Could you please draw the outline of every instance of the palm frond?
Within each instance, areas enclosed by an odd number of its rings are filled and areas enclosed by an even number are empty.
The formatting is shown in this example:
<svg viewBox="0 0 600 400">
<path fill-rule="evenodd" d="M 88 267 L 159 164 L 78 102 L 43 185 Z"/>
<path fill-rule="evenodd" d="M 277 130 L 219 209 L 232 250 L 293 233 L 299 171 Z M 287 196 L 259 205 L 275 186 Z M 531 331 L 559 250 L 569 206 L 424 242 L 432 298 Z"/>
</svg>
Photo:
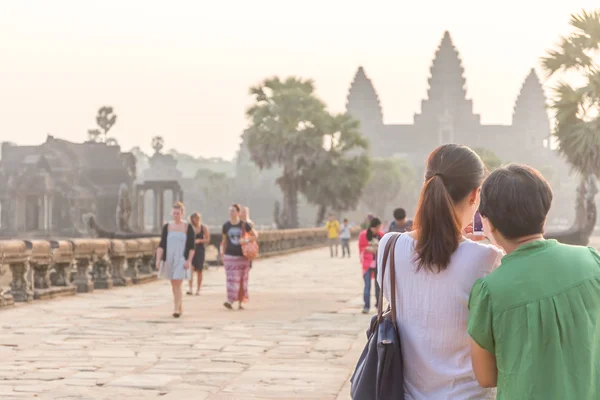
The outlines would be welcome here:
<svg viewBox="0 0 600 400">
<path fill-rule="evenodd" d="M 579 14 L 575 14 L 571 16 L 570 24 L 579 31 L 578 34 L 585 39 L 580 42 L 585 45 L 585 48 L 591 50 L 596 50 L 600 49 L 600 9 L 590 11 L 582 10 Z"/>
</svg>

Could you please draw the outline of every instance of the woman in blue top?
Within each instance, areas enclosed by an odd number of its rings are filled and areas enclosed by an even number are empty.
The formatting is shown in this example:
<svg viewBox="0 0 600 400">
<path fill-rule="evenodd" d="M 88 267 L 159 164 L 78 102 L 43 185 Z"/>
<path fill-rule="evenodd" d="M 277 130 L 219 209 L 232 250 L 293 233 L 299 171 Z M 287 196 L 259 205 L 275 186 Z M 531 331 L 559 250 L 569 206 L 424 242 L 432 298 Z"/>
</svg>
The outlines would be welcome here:
<svg viewBox="0 0 600 400">
<path fill-rule="evenodd" d="M 164 225 L 161 236 L 161 240 L 156 253 L 156 266 L 159 272 L 159 277 L 166 279 L 170 279 L 173 293 L 174 303 L 174 309 L 173 316 L 178 319 L 182 312 L 182 284 L 183 280 L 189 280 L 191 275 L 190 270 L 195 251 L 194 247 L 195 233 L 193 227 L 183 219 L 184 213 L 184 207 L 181 202 L 177 202 L 173 207 L 172 213 L 173 221 Z"/>
</svg>

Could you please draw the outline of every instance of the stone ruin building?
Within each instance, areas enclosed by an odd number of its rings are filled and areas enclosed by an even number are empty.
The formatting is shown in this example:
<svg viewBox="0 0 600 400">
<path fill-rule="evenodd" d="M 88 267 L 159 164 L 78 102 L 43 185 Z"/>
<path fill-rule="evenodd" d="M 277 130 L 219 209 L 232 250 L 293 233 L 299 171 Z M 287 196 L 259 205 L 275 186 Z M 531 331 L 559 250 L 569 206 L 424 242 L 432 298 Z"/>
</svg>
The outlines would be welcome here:
<svg viewBox="0 0 600 400">
<path fill-rule="evenodd" d="M 347 111 L 360 121 L 363 133 L 370 141 L 372 155 L 378 157 L 402 156 L 411 161 L 418 170 L 422 169 L 426 155 L 437 146 L 448 143 L 462 143 L 474 148 L 485 148 L 494 152 L 505 162 L 523 162 L 538 166 L 550 163 L 563 163 L 549 147 L 550 125 L 546 108 L 546 99 L 540 82 L 533 68 L 526 78 L 516 101 L 511 125 L 483 125 L 480 120 L 480 116 L 474 113 L 472 100 L 466 98 L 466 79 L 459 54 L 453 44 L 449 32 L 445 33 L 431 65 L 427 98 L 422 100 L 421 112 L 415 114 L 413 124 L 383 124 L 383 113 L 376 90 L 362 67 L 359 68 L 350 87 L 347 99 Z"/>
<path fill-rule="evenodd" d="M 178 200 L 184 198 L 178 183 L 151 180 L 137 181 L 136 160 L 134 155 L 128 152 L 122 152 L 119 146 L 96 142 L 74 143 L 48 136 L 46 142 L 37 146 L 20 146 L 8 143 L 2 143 L 0 166 L 0 237 L 67 237 L 90 236 L 98 233 L 98 227 L 105 234 L 119 233 L 135 235 L 146 231 L 143 220 L 149 212 L 154 223 L 148 231 L 155 232 L 159 230 L 163 219 L 162 207 L 164 192 L 171 189 L 173 199 Z M 149 207 L 144 207 L 143 200 L 148 192 L 152 195 Z"/>
</svg>

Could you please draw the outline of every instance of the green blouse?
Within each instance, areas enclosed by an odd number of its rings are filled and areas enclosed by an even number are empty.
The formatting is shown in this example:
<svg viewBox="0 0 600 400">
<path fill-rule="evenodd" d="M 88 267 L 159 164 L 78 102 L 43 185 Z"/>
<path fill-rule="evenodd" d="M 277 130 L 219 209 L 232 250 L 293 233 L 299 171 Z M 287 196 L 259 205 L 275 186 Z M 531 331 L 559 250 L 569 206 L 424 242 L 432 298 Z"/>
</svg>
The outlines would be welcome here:
<svg viewBox="0 0 600 400">
<path fill-rule="evenodd" d="M 470 312 L 468 326 L 468 333 L 480 346 L 496 356 L 498 370 L 497 395 L 499 400 L 583 400 L 600 399 L 600 254 L 593 248 L 563 245 L 553 240 L 541 240 L 524 245 L 503 258 L 500 266 L 488 276 L 477 281 L 472 290 L 469 301 Z"/>
</svg>

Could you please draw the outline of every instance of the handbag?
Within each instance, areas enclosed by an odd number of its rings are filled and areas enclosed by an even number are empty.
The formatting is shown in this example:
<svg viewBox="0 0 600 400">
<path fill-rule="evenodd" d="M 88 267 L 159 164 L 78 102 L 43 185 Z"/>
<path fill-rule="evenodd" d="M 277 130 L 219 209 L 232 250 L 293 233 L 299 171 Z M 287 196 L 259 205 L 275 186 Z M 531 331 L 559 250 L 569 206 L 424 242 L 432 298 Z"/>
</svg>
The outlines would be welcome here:
<svg viewBox="0 0 600 400">
<path fill-rule="evenodd" d="M 404 388 L 403 361 L 400 343 L 400 339 L 397 327 L 395 302 L 396 298 L 395 283 L 395 245 L 401 234 L 394 234 L 386 244 L 383 256 L 383 264 L 381 268 L 381 273 L 384 278 L 388 257 L 390 258 L 390 304 L 387 310 L 383 313 L 383 290 L 380 291 L 377 315 L 372 318 L 367 334 L 368 341 L 359 359 L 355 370 L 351 378 L 351 398 L 355 400 L 404 400 Z"/>
<path fill-rule="evenodd" d="M 252 236 L 249 232 L 244 232 L 241 239 L 241 243 L 242 253 L 244 257 L 251 261 L 258 257 L 259 251 L 259 246 L 257 240 L 249 241 Z"/>
</svg>

